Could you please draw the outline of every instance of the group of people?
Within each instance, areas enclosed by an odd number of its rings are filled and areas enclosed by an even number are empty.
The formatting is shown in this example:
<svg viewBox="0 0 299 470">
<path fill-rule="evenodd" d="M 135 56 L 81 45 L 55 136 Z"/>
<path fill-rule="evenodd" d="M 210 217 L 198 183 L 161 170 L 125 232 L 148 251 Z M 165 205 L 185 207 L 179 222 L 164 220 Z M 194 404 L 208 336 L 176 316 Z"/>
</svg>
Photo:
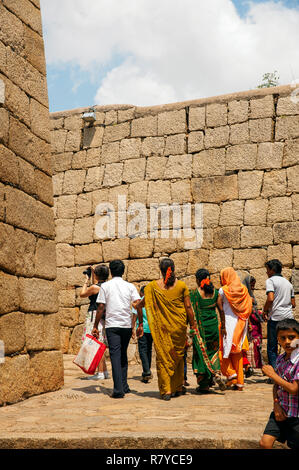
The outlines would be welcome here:
<svg viewBox="0 0 299 470">
<path fill-rule="evenodd" d="M 196 392 L 201 394 L 208 393 L 211 386 L 217 384 L 221 390 L 229 389 L 240 391 L 244 388 L 244 370 L 247 377 L 255 367 L 261 368 L 274 386 L 274 415 L 270 419 L 261 442 L 262 447 L 272 446 L 275 440 L 286 438 L 285 422 L 290 423 L 292 437 L 290 442 L 299 446 L 298 389 L 299 371 L 299 357 L 293 367 L 285 366 L 293 349 L 284 349 L 290 342 L 286 337 L 299 340 L 299 324 L 294 319 L 292 310 L 295 306 L 294 288 L 281 274 L 282 266 L 278 259 L 266 262 L 268 278 L 266 284 L 266 301 L 262 313 L 258 309 L 254 294 L 255 279 L 248 275 L 242 282 L 237 273 L 232 267 L 224 268 L 220 274 L 221 289 L 215 288 L 206 269 L 199 269 L 196 273 L 197 288 L 190 291 L 185 283 L 176 277 L 174 261 L 164 257 L 160 262 L 161 277 L 142 287 L 139 294 L 135 286 L 122 279 L 125 267 L 121 260 L 111 261 L 109 267 L 112 279 L 107 281 L 109 272 L 107 266 L 99 265 L 92 272 L 92 285 L 87 286 L 89 276 L 81 293 L 82 297 L 89 296 L 91 301 L 85 330 L 102 341 L 106 341 L 109 349 L 114 387 L 111 398 L 123 398 L 130 390 L 127 380 L 128 363 L 127 350 L 131 337 L 137 336 L 139 352 L 143 367 L 142 380 L 145 384 L 152 378 L 151 367 L 152 343 L 156 352 L 156 367 L 160 397 L 166 401 L 186 393 L 186 350 L 188 346 L 187 325 L 193 346 L 192 368 L 197 378 Z M 267 321 L 268 341 L 267 349 L 269 365 L 263 365 L 261 350 L 262 342 L 261 321 Z M 98 378 L 107 378 L 107 371 L 104 359 L 99 366 Z M 278 354 L 278 342 L 285 351 L 282 361 Z M 278 374 L 287 368 L 289 374 L 283 378 Z M 273 419 L 279 426 L 279 431 L 273 431 Z M 294 395 L 297 402 L 287 399 L 286 394 Z M 281 364 L 281 369 L 276 369 L 276 361 Z M 285 418 L 279 421 L 284 414 Z M 290 330 L 292 334 L 286 335 Z"/>
</svg>

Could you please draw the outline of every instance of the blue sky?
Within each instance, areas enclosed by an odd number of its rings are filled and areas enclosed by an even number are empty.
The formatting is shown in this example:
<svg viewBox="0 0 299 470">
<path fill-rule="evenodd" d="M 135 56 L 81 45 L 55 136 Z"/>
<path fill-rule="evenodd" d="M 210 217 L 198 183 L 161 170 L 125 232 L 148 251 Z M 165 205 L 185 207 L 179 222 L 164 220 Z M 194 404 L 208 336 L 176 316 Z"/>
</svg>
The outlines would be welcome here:
<svg viewBox="0 0 299 470">
<path fill-rule="evenodd" d="M 153 105 L 193 99 L 255 88 L 261 81 L 263 73 L 278 70 L 281 83 L 289 83 L 299 76 L 299 27 L 299 0 L 269 1 L 223 0 L 176 0 L 88 0 L 41 0 L 41 6 L 46 54 L 49 101 L 51 112 L 90 106 L 94 104 L 114 104 L 121 103 L 141 105 Z"/>
</svg>

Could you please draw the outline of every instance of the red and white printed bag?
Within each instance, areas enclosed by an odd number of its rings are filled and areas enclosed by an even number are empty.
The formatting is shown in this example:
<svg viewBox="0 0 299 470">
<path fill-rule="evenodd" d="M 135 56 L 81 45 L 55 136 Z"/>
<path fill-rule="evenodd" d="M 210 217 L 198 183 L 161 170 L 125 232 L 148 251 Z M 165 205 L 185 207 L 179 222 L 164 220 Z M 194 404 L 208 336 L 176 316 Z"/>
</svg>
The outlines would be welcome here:
<svg viewBox="0 0 299 470">
<path fill-rule="evenodd" d="M 97 340 L 96 338 L 88 334 L 87 333 L 84 340 L 79 352 L 73 361 L 73 363 L 80 367 L 85 373 L 92 375 L 95 373 L 97 367 L 98 367 L 99 363 L 102 358 L 106 348 L 106 345 Z"/>
</svg>

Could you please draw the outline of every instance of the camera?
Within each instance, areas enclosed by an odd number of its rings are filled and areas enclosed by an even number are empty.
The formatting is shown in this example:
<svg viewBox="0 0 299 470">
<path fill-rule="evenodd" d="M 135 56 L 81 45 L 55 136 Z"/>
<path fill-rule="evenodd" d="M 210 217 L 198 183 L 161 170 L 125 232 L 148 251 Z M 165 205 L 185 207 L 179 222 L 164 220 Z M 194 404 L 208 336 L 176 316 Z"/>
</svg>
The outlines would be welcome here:
<svg viewBox="0 0 299 470">
<path fill-rule="evenodd" d="M 91 277 L 91 271 L 92 273 L 91 268 L 92 267 L 88 267 L 84 272 L 83 270 L 83 274 L 85 274 L 89 277 Z"/>
</svg>

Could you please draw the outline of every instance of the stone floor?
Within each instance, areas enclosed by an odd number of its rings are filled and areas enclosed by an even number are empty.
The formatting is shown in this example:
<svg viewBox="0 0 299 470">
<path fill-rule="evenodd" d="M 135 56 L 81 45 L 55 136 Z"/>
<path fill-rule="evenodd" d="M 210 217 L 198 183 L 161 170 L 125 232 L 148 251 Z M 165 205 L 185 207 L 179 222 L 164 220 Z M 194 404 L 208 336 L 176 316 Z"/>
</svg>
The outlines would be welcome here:
<svg viewBox="0 0 299 470">
<path fill-rule="evenodd" d="M 216 387 L 212 394 L 199 396 L 195 393 L 196 381 L 189 364 L 188 377 L 190 385 L 185 396 L 174 398 L 169 402 L 162 401 L 159 396 L 155 371 L 153 380 L 146 385 L 140 381 L 141 365 L 129 365 L 128 381 L 132 392 L 123 399 L 116 400 L 108 397 L 112 390 L 112 379 L 102 380 L 87 380 L 87 376 L 71 362 L 75 356 L 65 355 L 65 385 L 61 390 L 30 398 L 22 402 L 0 408 L 0 448 L 129 448 L 258 448 L 258 442 L 265 426 L 272 407 L 272 386 L 266 383 L 260 371 L 246 381 L 246 385 L 243 392 L 233 391 L 222 392 Z"/>
</svg>

